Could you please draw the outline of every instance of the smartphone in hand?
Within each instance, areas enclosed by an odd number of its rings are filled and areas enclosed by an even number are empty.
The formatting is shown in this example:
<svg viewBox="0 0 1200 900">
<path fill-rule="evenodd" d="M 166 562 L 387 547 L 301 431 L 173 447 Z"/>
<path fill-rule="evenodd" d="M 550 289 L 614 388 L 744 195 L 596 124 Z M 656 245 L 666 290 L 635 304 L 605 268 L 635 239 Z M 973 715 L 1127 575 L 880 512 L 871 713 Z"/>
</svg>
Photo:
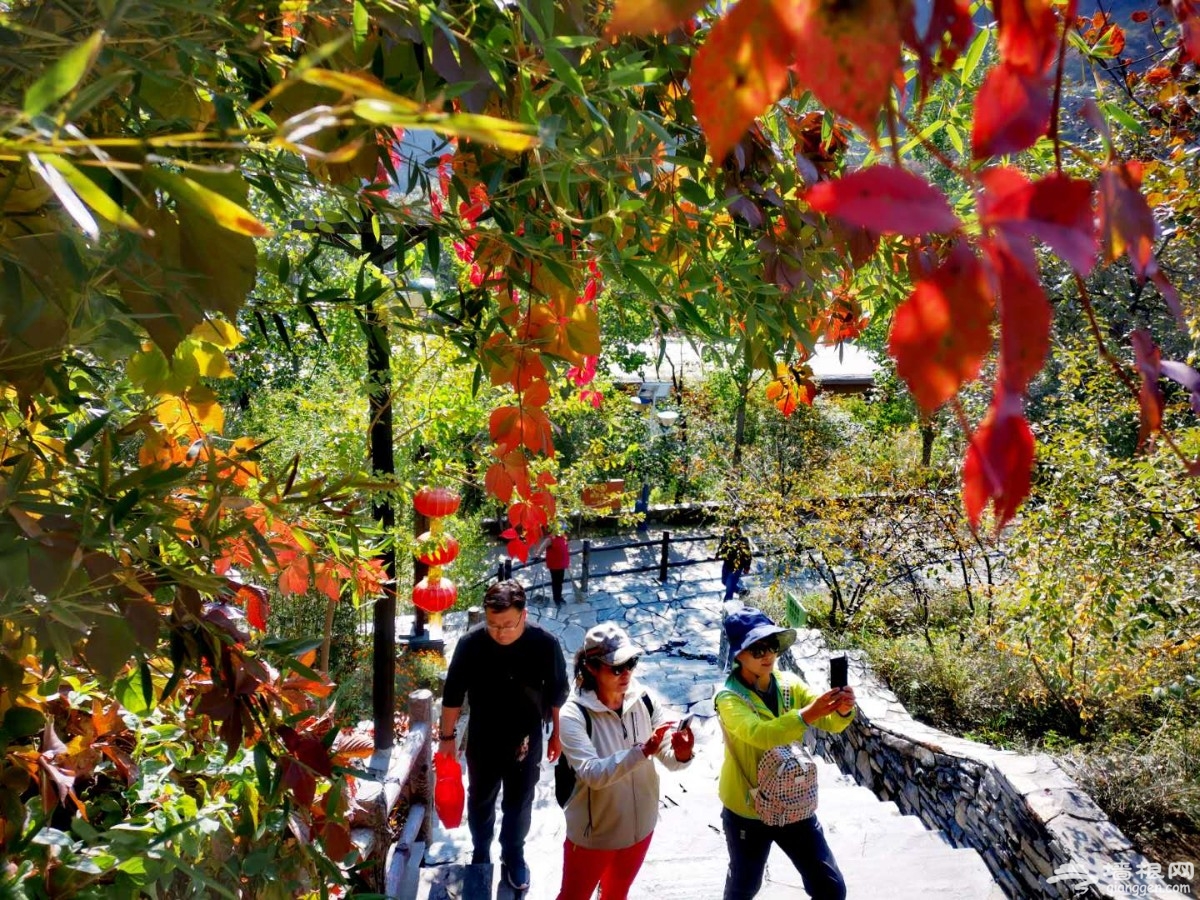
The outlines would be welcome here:
<svg viewBox="0 0 1200 900">
<path fill-rule="evenodd" d="M 848 686 L 848 661 L 845 655 L 830 658 L 830 688 L 840 688 Z"/>
<path fill-rule="evenodd" d="M 675 726 L 675 731 L 682 731 L 690 728 L 694 718 L 694 714 L 690 713 L 682 718 Z"/>
</svg>

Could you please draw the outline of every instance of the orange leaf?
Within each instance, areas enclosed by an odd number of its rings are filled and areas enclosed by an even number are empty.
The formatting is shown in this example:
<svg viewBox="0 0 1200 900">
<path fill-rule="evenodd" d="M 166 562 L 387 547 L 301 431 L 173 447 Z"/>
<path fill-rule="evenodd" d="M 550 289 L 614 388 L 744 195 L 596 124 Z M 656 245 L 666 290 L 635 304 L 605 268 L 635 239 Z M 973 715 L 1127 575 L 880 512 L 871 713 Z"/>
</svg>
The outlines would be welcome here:
<svg viewBox="0 0 1200 900">
<path fill-rule="evenodd" d="M 1161 376 L 1161 352 L 1145 329 L 1137 329 L 1130 335 L 1135 354 L 1135 360 L 1141 379 L 1139 394 L 1140 422 L 1138 444 L 1139 450 L 1152 434 L 1161 430 L 1164 397 L 1158 383 Z"/>
<path fill-rule="evenodd" d="M 693 61 L 689 77 L 696 115 L 701 124 L 714 161 L 721 162 L 758 115 L 779 98 L 787 82 L 787 69 L 792 53 L 791 45 L 773 4 L 768 0 L 740 0 L 714 27 Z"/>
<path fill-rule="evenodd" d="M 985 273 L 978 259 L 965 244 L 959 244 L 945 263 L 928 278 L 919 282 L 907 300 L 896 310 L 889 338 L 889 352 L 896 359 L 897 370 L 924 411 L 931 412 L 955 394 L 961 385 L 977 376 L 983 359 L 993 344 L 990 327 L 993 309 L 993 298 Z"/>
<path fill-rule="evenodd" d="M 614 7 L 612 15 L 604 33 L 610 37 L 621 34 L 646 35 L 656 32 L 666 32 L 683 23 L 704 6 L 703 0 L 618 0 Z"/>
<path fill-rule="evenodd" d="M 1059 43 L 1057 21 L 1050 0 L 996 0 L 994 7 L 997 24 L 999 52 L 1004 64 L 1015 72 L 1033 75 L 1043 75 L 1055 57 Z"/>
<path fill-rule="evenodd" d="M 873 138 L 876 132 L 876 118 L 887 98 L 901 60 L 901 9 L 910 9 L 895 0 L 860 0 L 854 3 L 802 2 L 795 0 L 775 0 L 773 6 L 780 21 L 789 34 L 794 56 L 792 68 L 800 85 L 808 89 L 831 110 L 852 122 Z"/>
<path fill-rule="evenodd" d="M 278 582 L 280 592 L 285 595 L 306 593 L 309 587 L 310 566 L 309 557 L 297 554 L 288 566 L 283 570 Z"/>
</svg>

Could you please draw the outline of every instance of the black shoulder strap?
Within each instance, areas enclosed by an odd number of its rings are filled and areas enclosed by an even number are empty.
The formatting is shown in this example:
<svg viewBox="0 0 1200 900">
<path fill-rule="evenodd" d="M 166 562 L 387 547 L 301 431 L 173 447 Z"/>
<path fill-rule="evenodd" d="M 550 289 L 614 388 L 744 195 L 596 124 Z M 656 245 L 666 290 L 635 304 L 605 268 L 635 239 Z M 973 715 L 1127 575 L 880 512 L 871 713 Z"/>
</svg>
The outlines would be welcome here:
<svg viewBox="0 0 1200 900">
<path fill-rule="evenodd" d="M 654 711 L 653 701 L 647 692 L 642 695 L 642 701 L 646 708 L 652 719 Z"/>
<path fill-rule="evenodd" d="M 584 719 L 585 727 L 587 735 L 590 739 L 592 735 L 592 720 L 587 708 L 577 701 L 574 701 L 582 713 Z"/>
</svg>

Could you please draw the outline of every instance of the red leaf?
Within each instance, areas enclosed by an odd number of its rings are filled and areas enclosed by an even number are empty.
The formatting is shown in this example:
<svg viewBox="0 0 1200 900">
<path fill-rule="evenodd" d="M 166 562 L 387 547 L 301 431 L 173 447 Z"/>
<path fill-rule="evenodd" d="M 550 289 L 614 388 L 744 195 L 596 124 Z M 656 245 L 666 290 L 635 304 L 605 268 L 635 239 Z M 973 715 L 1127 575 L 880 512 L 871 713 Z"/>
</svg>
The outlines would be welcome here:
<svg viewBox="0 0 1200 900">
<path fill-rule="evenodd" d="M 1140 449 L 1152 434 L 1161 430 L 1164 398 L 1158 383 L 1161 373 L 1161 353 L 1148 332 L 1143 329 L 1138 329 L 1131 333 L 1131 341 L 1134 349 L 1136 365 L 1141 376 L 1141 384 L 1139 393 L 1140 423 L 1138 445 Z"/>
<path fill-rule="evenodd" d="M 975 159 L 1019 152 L 1033 145 L 1048 130 L 1051 113 L 1051 81 L 1047 76 L 1024 73 L 1005 64 L 1001 64 L 992 68 L 986 77 L 976 97 L 972 136 L 973 155 Z"/>
<path fill-rule="evenodd" d="M 855 171 L 837 180 L 817 183 L 805 193 L 804 198 L 814 210 L 832 215 L 877 234 L 897 234 L 914 236 L 930 232 L 944 233 L 957 230 L 961 224 L 944 195 L 920 177 L 906 170 L 884 165 L 879 165 Z"/>
<path fill-rule="evenodd" d="M 1052 311 L 1039 279 L 1036 259 L 1026 239 L 1020 238 L 1011 245 L 1001 238 L 984 242 L 983 247 L 991 262 L 999 290 L 1000 348 L 1000 382 L 1008 393 L 1023 395 L 1031 381 L 1041 369 L 1049 351 Z"/>
<path fill-rule="evenodd" d="M 331 756 L 320 738 L 313 734 L 301 734 L 289 726 L 280 726 L 278 732 L 287 750 L 299 761 L 319 775 L 326 777 L 332 777 Z"/>
<path fill-rule="evenodd" d="M 1181 27 L 1181 54 L 1178 61 L 1181 65 L 1190 62 L 1200 62 L 1200 5 L 1194 0 L 1172 0 L 1172 10 Z"/>
<path fill-rule="evenodd" d="M 1134 161 L 1104 168 L 1099 177 L 1099 230 L 1106 261 L 1111 262 L 1126 252 L 1134 272 L 1140 279 L 1151 276 L 1157 268 L 1153 252 L 1153 243 L 1158 229 L 1151 210 L 1140 190 L 1142 166 Z"/>
<path fill-rule="evenodd" d="M 604 33 L 609 37 L 620 34 L 645 35 L 657 32 L 666 32 L 683 23 L 704 6 L 703 0 L 618 0 L 614 7 L 612 15 Z"/>
<path fill-rule="evenodd" d="M 889 339 L 889 351 L 896 360 L 898 372 L 923 410 L 930 413 L 955 394 L 961 385 L 977 376 L 983 359 L 993 345 L 990 329 L 993 301 L 986 274 L 977 257 L 963 244 L 959 244 L 943 265 L 928 278 L 918 283 L 909 297 L 895 312 Z"/>
<path fill-rule="evenodd" d="M 978 526 L 983 511 L 990 500 L 993 504 L 997 530 L 1003 527 L 1013 516 L 1029 493 L 1034 456 L 1034 438 L 1021 409 L 1020 397 L 999 393 L 983 424 L 972 435 L 963 465 L 963 496 L 964 508 L 973 528 Z"/>
<path fill-rule="evenodd" d="M 248 585 L 242 585 L 238 591 L 238 595 L 244 599 L 247 617 L 251 625 L 257 629 L 266 631 L 269 612 L 269 602 L 267 592 L 260 588 Z"/>
<path fill-rule="evenodd" d="M 777 0 L 773 5 L 781 23 L 790 33 L 793 59 L 792 68 L 800 85 L 812 91 L 820 102 L 861 128 L 870 138 L 875 136 L 878 113 L 886 100 L 901 60 L 901 33 L 900 10 L 909 8 L 893 0 L 860 0 L 850 4 Z"/>
<path fill-rule="evenodd" d="M 993 228 L 1004 228 L 1040 240 L 1071 265 L 1081 275 L 1086 276 L 1095 265 L 1097 243 L 1092 206 L 1092 184 L 1086 180 L 1053 174 L 1032 183 L 1018 170 L 1008 167 L 990 169 L 981 176 L 984 190 L 979 199 L 979 213 L 982 223 Z"/>
<path fill-rule="evenodd" d="M 701 124 L 714 160 L 720 163 L 739 140 L 756 117 L 779 98 L 787 82 L 787 67 L 791 59 L 791 48 L 787 36 L 769 0 L 740 0 L 714 27 L 693 61 L 689 77 L 696 116 Z"/>
<path fill-rule="evenodd" d="M 1059 41 L 1057 20 L 1050 0 L 996 0 L 994 7 L 998 30 L 998 43 L 1002 63 L 1014 71 L 1035 76 L 1044 74 L 1057 53 Z"/>
</svg>

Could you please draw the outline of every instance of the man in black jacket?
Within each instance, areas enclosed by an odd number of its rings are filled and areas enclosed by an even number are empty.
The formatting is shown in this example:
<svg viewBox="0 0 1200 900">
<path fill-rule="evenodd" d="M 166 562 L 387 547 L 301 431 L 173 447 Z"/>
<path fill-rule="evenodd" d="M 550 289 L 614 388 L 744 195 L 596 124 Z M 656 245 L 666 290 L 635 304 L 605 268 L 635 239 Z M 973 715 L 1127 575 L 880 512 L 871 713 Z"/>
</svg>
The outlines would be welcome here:
<svg viewBox="0 0 1200 900">
<path fill-rule="evenodd" d="M 559 712 L 569 690 L 563 653 L 556 638 L 540 627 L 527 622 L 525 593 L 520 583 L 510 580 L 491 585 L 484 597 L 485 622 L 465 634 L 456 647 L 447 673 L 441 715 L 439 752 L 454 754 L 455 729 L 464 700 L 469 698 L 470 708 L 466 746 L 468 778 L 467 816 L 474 848 L 472 863 L 490 862 L 490 849 L 495 822 L 495 805 L 502 788 L 500 842 L 503 877 L 514 890 L 527 890 L 530 878 L 524 851 L 542 750 L 542 725 L 549 718 L 553 728 L 546 747 L 546 759 L 552 764 L 560 757 Z"/>
</svg>

